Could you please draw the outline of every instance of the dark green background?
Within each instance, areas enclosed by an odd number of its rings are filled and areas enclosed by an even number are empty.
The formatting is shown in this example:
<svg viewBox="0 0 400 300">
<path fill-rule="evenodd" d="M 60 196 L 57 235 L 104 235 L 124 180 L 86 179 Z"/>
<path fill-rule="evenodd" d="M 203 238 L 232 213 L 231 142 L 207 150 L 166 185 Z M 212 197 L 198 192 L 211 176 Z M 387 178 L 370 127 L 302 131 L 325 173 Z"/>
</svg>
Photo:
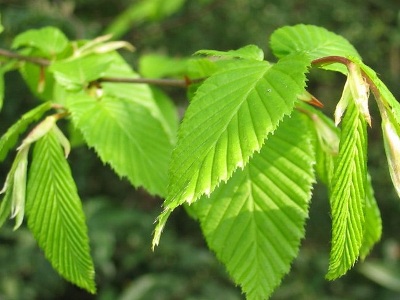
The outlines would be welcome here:
<svg viewBox="0 0 400 300">
<path fill-rule="evenodd" d="M 222 265 L 218 263 L 206 246 L 197 223 L 190 219 L 182 209 L 177 210 L 169 222 L 160 245 L 153 254 L 150 249 L 153 221 L 161 209 L 162 199 L 149 197 L 143 190 L 135 190 L 124 180 L 120 180 L 109 168 L 102 165 L 91 150 L 79 147 L 74 149 L 69 159 L 87 215 L 93 254 L 97 272 L 98 295 L 93 296 L 67 283 L 54 272 L 25 227 L 13 232 L 11 223 L 0 229 L 0 299 L 102 299 L 240 299 L 244 298 L 227 276 Z M 366 63 L 378 72 L 398 100 L 400 96 L 400 5 L 398 0 L 357 0 L 349 1 L 317 0 L 280 0 L 270 1 L 254 0 L 204 1 L 186 1 L 180 9 L 168 16 L 156 13 L 139 21 L 125 24 L 124 33 L 120 38 L 131 42 L 138 49 L 134 54 L 124 53 L 125 58 L 136 68 L 141 55 L 155 52 L 176 57 L 185 57 L 200 49 L 230 50 L 252 43 L 262 47 L 268 60 L 274 60 L 268 48 L 268 38 L 273 31 L 281 26 L 303 23 L 321 26 L 344 36 L 357 48 Z M 331 283 L 323 279 L 327 269 L 330 241 L 330 221 L 328 201 L 325 188 L 316 185 L 305 239 L 302 244 L 300 255 L 294 262 L 291 273 L 284 278 L 282 285 L 273 295 L 272 299 L 400 299 L 400 292 L 388 287 L 391 281 L 400 280 L 400 254 L 399 223 L 400 203 L 390 182 L 380 134 L 380 118 L 372 104 L 373 126 L 370 130 L 369 163 L 376 195 L 382 214 L 384 231 L 382 240 L 366 260 L 364 266 L 381 268 L 381 274 L 374 270 L 375 280 L 365 275 L 365 268 L 361 262 L 344 277 Z M 8 49 L 15 35 L 28 29 L 49 25 L 60 27 L 71 39 L 90 38 L 100 35 L 125 9 L 139 1 L 82 0 L 58 1 L 41 0 L 29 1 L 0 0 L 0 10 L 5 31 L 0 37 L 0 47 Z M 6 100 L 0 119 L 0 134 L 21 114 L 37 104 L 16 72 L 6 75 Z M 344 80 L 340 75 L 319 71 L 311 71 L 308 89 L 326 104 L 324 109 L 329 115 L 340 96 Z M 180 104 L 186 102 L 184 90 L 166 90 Z M 9 167 L 7 160 L 0 168 L 0 176 L 3 181 Z"/>
</svg>

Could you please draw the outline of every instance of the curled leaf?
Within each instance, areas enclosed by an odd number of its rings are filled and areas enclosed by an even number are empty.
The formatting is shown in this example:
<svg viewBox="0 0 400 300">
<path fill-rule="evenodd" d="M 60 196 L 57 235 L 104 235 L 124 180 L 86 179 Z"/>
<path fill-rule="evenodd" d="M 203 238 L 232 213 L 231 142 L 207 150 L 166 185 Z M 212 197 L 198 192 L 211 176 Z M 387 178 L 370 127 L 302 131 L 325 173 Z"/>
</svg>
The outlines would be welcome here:
<svg viewBox="0 0 400 300">
<path fill-rule="evenodd" d="M 400 129 L 399 125 L 394 122 L 387 116 L 387 112 L 382 115 L 382 126 L 384 142 L 385 150 L 388 162 L 390 174 L 392 181 L 397 193 L 400 198 Z"/>
<path fill-rule="evenodd" d="M 16 159 L 18 161 L 13 178 L 12 203 L 11 201 L 11 217 L 16 219 L 14 230 L 18 229 L 21 225 L 23 221 L 25 209 L 26 191 L 26 186 L 27 170 L 28 160 L 29 144 L 28 146 L 21 148 L 17 155 Z"/>
</svg>

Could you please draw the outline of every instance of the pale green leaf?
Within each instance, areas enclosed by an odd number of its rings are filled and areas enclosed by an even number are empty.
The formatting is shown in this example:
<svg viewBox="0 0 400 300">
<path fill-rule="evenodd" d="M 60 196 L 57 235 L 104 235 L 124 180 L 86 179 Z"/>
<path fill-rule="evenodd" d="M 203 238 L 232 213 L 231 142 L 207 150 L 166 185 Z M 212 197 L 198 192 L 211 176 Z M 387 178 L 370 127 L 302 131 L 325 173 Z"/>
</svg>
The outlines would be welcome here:
<svg viewBox="0 0 400 300">
<path fill-rule="evenodd" d="M 99 100 L 92 98 L 82 92 L 81 94 L 72 94 L 67 101 L 67 105 L 75 125 L 82 133 L 89 147 L 93 147 L 103 162 L 108 163 L 119 176 L 127 177 L 134 186 L 143 186 L 151 193 L 165 196 L 167 183 L 168 165 L 172 148 L 171 140 L 159 120 L 155 119 L 147 108 L 134 101 L 105 95 Z M 143 92 L 147 98 L 144 90 L 138 87 L 137 97 L 140 97 Z"/>
<path fill-rule="evenodd" d="M 0 142 L 0 161 L 3 161 L 6 156 L 11 148 L 15 146 L 15 145 L 18 140 L 19 135 L 24 132 L 29 125 L 34 122 L 41 118 L 45 112 L 51 109 L 51 102 L 46 102 L 24 114 L 16 123 L 9 128 L 5 134 L 1 137 Z"/>
<path fill-rule="evenodd" d="M 12 188 L 8 189 L 7 190 L 3 198 L 0 205 L 0 227 L 2 227 L 5 222 L 6 222 L 8 217 L 9 217 L 11 212 L 12 196 Z M 12 182 L 10 182 L 10 186 L 12 186 Z"/>
<path fill-rule="evenodd" d="M 192 205 L 200 221 L 203 232 L 209 246 L 224 264 L 236 283 L 240 285 L 245 293 L 247 299 L 267 299 L 280 283 L 284 275 L 289 272 L 291 263 L 298 253 L 300 241 L 304 236 L 305 231 L 304 226 L 308 213 L 308 205 L 311 195 L 311 188 L 314 181 L 313 167 L 314 159 L 310 134 L 302 118 L 298 112 L 293 112 L 292 117 L 286 117 L 275 133 L 268 138 L 260 153 L 256 154 L 243 170 L 237 170 L 229 181 L 220 185 L 209 197 L 202 196 L 196 203 Z"/>
<path fill-rule="evenodd" d="M 35 144 L 28 180 L 26 210 L 28 221 L 28 225 L 39 245 L 54 268 L 66 279 L 92 293 L 95 293 L 94 269 L 90 253 L 86 224 L 81 202 L 77 193 L 76 187 L 62 149 L 55 135 L 52 131 Z"/>
<path fill-rule="evenodd" d="M 188 59 L 176 58 L 172 58 L 164 55 L 154 54 L 148 54 L 140 57 L 139 64 L 139 69 L 140 73 L 143 77 L 150 78 L 161 78 L 165 77 L 178 76 L 183 77 L 187 72 L 188 63 Z"/>
<path fill-rule="evenodd" d="M 249 59 L 253 60 L 262 61 L 264 58 L 264 54 L 263 52 L 258 46 L 254 45 L 247 45 L 247 46 L 240 48 L 236 50 L 223 51 L 211 50 L 199 50 L 194 54 L 201 55 L 214 56 L 226 58 L 234 58 Z"/>
<path fill-rule="evenodd" d="M 105 54 L 101 55 L 92 55 L 81 57 L 74 59 L 67 59 L 53 63 L 49 69 L 49 71 L 53 73 L 56 80 L 59 84 L 68 90 L 75 91 L 87 88 L 89 83 L 104 76 L 105 72 L 112 62 L 114 58 L 114 54 Z"/>
<path fill-rule="evenodd" d="M 336 161 L 332 184 L 330 199 L 331 203 L 332 225 L 332 245 L 330 257 L 329 271 L 326 277 L 329 279 L 335 279 L 345 274 L 355 263 L 359 255 L 363 240 L 365 218 L 364 213 L 364 209 L 366 198 L 366 189 L 367 175 L 366 164 L 367 142 L 366 123 L 363 117 L 354 104 L 351 100 L 343 120 L 341 137 L 339 149 L 339 155 Z"/>
<path fill-rule="evenodd" d="M 366 198 L 364 210 L 365 219 L 365 223 L 363 241 L 362 246 L 360 250 L 360 256 L 362 260 L 368 255 L 375 243 L 379 241 L 381 237 L 382 231 L 382 222 L 380 214 L 380 211 L 375 198 L 370 176 L 368 175 L 367 179 L 366 190 Z"/>
<path fill-rule="evenodd" d="M 24 32 L 18 35 L 14 40 L 12 44 L 12 48 L 31 47 L 39 50 L 45 55 L 51 57 L 64 51 L 68 45 L 69 42 L 67 38 L 58 28 L 52 27 L 45 27 L 40 29 L 32 29 Z"/>
<path fill-rule="evenodd" d="M 53 74 L 50 73 L 48 68 L 47 68 L 30 63 L 24 63 L 19 69 L 20 73 L 33 94 L 40 99 L 44 101 L 48 101 L 53 98 L 53 94 L 54 80 Z M 32 56 L 36 56 L 38 52 L 33 52 Z"/>
<path fill-rule="evenodd" d="M 270 42 L 270 46 L 275 56 L 279 58 L 295 53 L 306 53 L 312 61 L 313 60 L 327 56 L 359 56 L 358 53 L 352 45 L 343 37 L 327 30 L 327 29 L 311 25 L 300 24 L 293 26 L 285 26 L 278 29 L 271 35 Z M 322 67 L 326 69 L 339 71 L 343 73 L 347 73 L 346 67 L 341 64 L 333 64 Z"/>
<path fill-rule="evenodd" d="M 164 204 L 165 210 L 159 221 L 155 234 L 154 244 L 157 244 L 161 232 L 167 217 L 174 208 L 185 202 L 191 203 L 195 201 L 203 194 L 210 194 L 220 182 L 228 180 L 237 167 L 244 167 L 254 153 L 260 150 L 267 135 L 274 131 L 284 116 L 292 112 L 298 95 L 303 91 L 305 84 L 305 74 L 310 61 L 301 55 L 285 57 L 275 65 L 271 65 L 266 62 L 243 60 L 238 61 L 229 68 L 216 73 L 207 79 L 199 88 L 187 111 L 180 127 L 177 146 L 173 153 L 170 171 L 170 183 L 168 191 L 168 197 Z"/>
<path fill-rule="evenodd" d="M 316 161 L 315 167 L 318 178 L 330 189 L 331 185 L 334 169 L 334 162 L 337 157 L 339 148 L 340 131 L 338 127 L 336 127 L 332 119 L 328 118 L 325 114 L 309 105 L 301 102 L 297 104 L 302 112 L 308 116 L 308 121 L 313 133 L 313 141 L 315 149 Z"/>
<path fill-rule="evenodd" d="M 168 119 L 167 114 L 173 119 L 173 109 L 171 101 L 165 99 L 157 99 L 152 93 L 148 85 L 140 84 L 118 83 L 102 82 L 102 88 L 105 94 L 117 98 L 126 100 L 146 109 L 150 115 L 160 123 L 169 137 L 172 145 L 176 137 L 176 128 L 177 126 L 172 119 Z M 116 53 L 113 53 L 112 58 L 112 62 L 109 68 L 105 71 L 104 76 L 109 77 L 116 77 L 139 78 L 138 74 L 132 70 L 130 66 L 125 62 L 121 56 Z M 166 102 L 170 102 L 167 105 Z M 168 108 L 165 106 L 171 106 Z M 168 109 L 165 112 L 164 109 Z"/>
</svg>

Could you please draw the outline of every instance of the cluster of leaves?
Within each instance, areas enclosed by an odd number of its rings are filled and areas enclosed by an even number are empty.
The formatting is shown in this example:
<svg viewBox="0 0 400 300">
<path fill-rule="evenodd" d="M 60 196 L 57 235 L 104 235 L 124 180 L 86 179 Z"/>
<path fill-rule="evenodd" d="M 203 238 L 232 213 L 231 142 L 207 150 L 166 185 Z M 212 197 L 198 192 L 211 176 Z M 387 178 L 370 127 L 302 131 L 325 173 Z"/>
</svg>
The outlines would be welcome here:
<svg viewBox="0 0 400 300">
<path fill-rule="evenodd" d="M 94 270 L 89 251 L 87 230 L 80 200 L 66 159 L 70 150 L 69 142 L 57 125 L 60 119 L 67 119 L 74 126 L 69 133 L 70 139 L 77 139 L 93 148 L 103 162 L 109 164 L 118 175 L 126 178 L 136 187 L 143 187 L 150 193 L 165 198 L 164 209 L 158 219 L 153 245 L 157 245 L 168 217 L 177 206 L 184 205 L 192 216 L 198 219 L 208 244 L 249 298 L 267 298 L 288 271 L 303 237 L 313 185 L 317 178 L 328 186 L 332 218 L 332 246 L 327 279 L 335 279 L 346 273 L 360 257 L 364 259 L 381 235 L 381 219 L 367 170 L 367 126 L 372 124 L 368 109 L 369 89 L 373 92 L 381 114 L 383 134 L 392 180 L 399 194 L 400 105 L 373 71 L 362 62 L 358 53 L 347 40 L 322 28 L 304 25 L 279 28 L 271 37 L 270 46 L 278 61 L 274 63 L 265 61 L 263 51 L 254 45 L 226 52 L 210 50 L 198 51 L 196 57 L 182 61 L 179 66 L 167 59 L 147 58 L 147 64 L 155 60 L 160 67 L 157 77 L 184 75 L 188 78 L 207 78 L 199 82 L 188 79 L 190 102 L 179 129 L 176 108 L 166 94 L 145 84 L 132 84 L 128 80 L 140 80 L 139 76 L 116 51 L 121 48 L 133 49 L 128 43 L 111 41 L 108 35 L 93 40 L 69 41 L 61 31 L 50 27 L 25 32 L 16 37 L 12 45 L 20 54 L 5 60 L 0 67 L 0 75 L 17 68 L 34 94 L 45 102 L 23 115 L 0 139 L 0 160 L 4 159 L 30 125 L 37 123 L 22 141 L 2 191 L 5 195 L 0 206 L 0 224 L 4 223 L 9 215 L 16 220 L 15 229 L 20 226 L 26 213 L 29 228 L 55 269 L 66 279 L 91 292 L 95 293 Z M 343 73 L 347 80 L 335 112 L 335 122 L 309 104 L 320 103 L 306 91 L 306 74 L 312 66 Z M 34 154 L 28 156 L 31 146 Z M 0 83 L 0 93 L 5 89 Z"/>
</svg>

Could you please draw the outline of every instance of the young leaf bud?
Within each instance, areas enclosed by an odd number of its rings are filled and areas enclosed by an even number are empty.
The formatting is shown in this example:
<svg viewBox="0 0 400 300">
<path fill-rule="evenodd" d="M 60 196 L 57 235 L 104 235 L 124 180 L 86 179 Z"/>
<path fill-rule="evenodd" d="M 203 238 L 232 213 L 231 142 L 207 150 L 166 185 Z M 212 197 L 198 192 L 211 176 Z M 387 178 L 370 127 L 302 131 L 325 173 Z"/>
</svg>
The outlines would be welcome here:
<svg viewBox="0 0 400 300">
<path fill-rule="evenodd" d="M 12 202 L 11 203 L 11 218 L 16 218 L 16 223 L 14 227 L 14 230 L 18 229 L 21 225 L 24 217 L 25 206 L 26 188 L 27 167 L 28 163 L 28 159 L 29 145 L 28 146 L 21 148 L 18 153 L 16 158 L 17 164 L 13 178 Z"/>
<path fill-rule="evenodd" d="M 41 138 L 46 134 L 54 127 L 57 120 L 57 117 L 53 115 L 54 116 L 49 116 L 47 117 L 34 128 L 22 142 L 21 146 L 17 149 L 20 149 L 26 146 L 35 142 Z"/>
<path fill-rule="evenodd" d="M 349 74 L 348 77 L 350 89 L 352 96 L 357 107 L 360 112 L 364 117 L 365 121 L 371 126 L 371 117 L 369 113 L 368 105 L 369 91 L 369 86 L 362 75 L 360 67 L 356 64 L 351 62 L 348 65 Z"/>
<path fill-rule="evenodd" d="M 385 113 L 382 116 L 382 126 L 384 141 L 385 150 L 388 162 L 390 174 L 393 183 L 397 193 L 400 198 L 400 129 L 399 125 L 392 121 L 390 117 Z"/>
</svg>

